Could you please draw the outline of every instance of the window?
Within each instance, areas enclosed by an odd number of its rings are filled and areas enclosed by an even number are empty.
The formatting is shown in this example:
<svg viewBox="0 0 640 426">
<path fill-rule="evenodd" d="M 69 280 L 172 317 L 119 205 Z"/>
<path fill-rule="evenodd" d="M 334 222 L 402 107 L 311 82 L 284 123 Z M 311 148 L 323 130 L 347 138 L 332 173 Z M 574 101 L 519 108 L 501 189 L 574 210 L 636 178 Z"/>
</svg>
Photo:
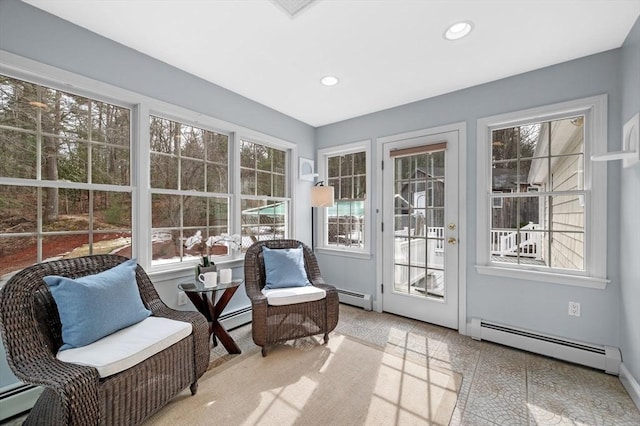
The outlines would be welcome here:
<svg viewBox="0 0 640 426">
<path fill-rule="evenodd" d="M 132 256 L 132 211 L 130 109 L 120 106 L 9 77 L 0 75 L 0 249 L 4 260 L 0 266 L 0 277 L 13 273 L 31 264 L 62 257 L 76 257 L 90 254 L 115 253 L 128 257 Z"/>
<path fill-rule="evenodd" d="M 605 115 L 607 98 L 597 97 L 533 110 L 479 120 L 479 185 L 486 197 L 478 202 L 479 212 L 478 241 L 479 264 L 514 270 L 539 272 L 549 274 L 589 278 L 593 281 L 604 280 L 606 248 L 606 173 L 588 160 L 595 143 L 606 143 Z"/>
<path fill-rule="evenodd" d="M 220 244 L 208 246 L 204 243 L 211 237 L 219 237 L 224 233 L 229 233 L 229 207 L 228 180 L 229 136 L 175 121 L 150 115 L 150 163 L 151 201 L 151 228 L 152 264 L 160 264 L 187 261 L 204 255 L 225 256 L 229 254 L 227 246 Z"/>
<path fill-rule="evenodd" d="M 334 148 L 330 148 L 319 151 L 319 173 L 326 179 L 326 184 L 334 188 L 334 206 L 319 211 L 319 216 L 322 229 L 319 244 L 319 248 L 344 250 L 355 252 L 369 252 L 369 204 L 367 195 L 369 184 L 368 166 L 369 142 L 363 142 Z"/>
<path fill-rule="evenodd" d="M 240 140 L 240 175 L 241 197 L 241 235 L 243 248 L 247 248 L 257 241 L 262 240 L 288 238 L 289 227 L 290 203 L 288 184 L 288 150 L 269 146 L 246 140 Z"/>
</svg>

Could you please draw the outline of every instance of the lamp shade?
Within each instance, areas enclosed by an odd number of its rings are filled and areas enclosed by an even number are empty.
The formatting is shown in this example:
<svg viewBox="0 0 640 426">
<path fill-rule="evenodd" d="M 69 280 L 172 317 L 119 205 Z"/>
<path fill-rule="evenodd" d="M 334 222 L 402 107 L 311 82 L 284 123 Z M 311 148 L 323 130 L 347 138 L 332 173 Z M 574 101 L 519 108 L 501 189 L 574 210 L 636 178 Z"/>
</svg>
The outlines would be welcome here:
<svg viewBox="0 0 640 426">
<path fill-rule="evenodd" d="M 319 185 L 311 187 L 311 191 L 310 198 L 312 207 L 332 207 L 334 204 L 334 190 L 333 186 L 323 186 Z"/>
</svg>

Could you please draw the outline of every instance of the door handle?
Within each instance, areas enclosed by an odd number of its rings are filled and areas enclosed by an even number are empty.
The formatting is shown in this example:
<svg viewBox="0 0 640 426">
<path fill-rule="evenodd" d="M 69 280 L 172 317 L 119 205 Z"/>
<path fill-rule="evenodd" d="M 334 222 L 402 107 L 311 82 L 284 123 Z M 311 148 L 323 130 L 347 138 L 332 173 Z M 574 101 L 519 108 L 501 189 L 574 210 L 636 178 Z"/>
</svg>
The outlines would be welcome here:
<svg viewBox="0 0 640 426">
<path fill-rule="evenodd" d="M 457 241 L 456 238 L 452 237 L 449 237 L 448 239 L 448 243 L 454 245 L 458 242 Z"/>
</svg>

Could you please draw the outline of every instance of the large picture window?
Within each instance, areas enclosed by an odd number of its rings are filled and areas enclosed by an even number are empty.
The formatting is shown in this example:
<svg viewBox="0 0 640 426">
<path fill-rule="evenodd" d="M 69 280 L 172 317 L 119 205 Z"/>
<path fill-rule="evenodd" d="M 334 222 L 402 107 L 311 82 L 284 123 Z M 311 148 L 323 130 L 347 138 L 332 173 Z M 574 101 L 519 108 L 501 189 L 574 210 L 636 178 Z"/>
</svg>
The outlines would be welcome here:
<svg viewBox="0 0 640 426">
<path fill-rule="evenodd" d="M 211 237 L 222 241 L 222 234 L 229 234 L 229 184 L 228 179 L 229 139 L 228 135 L 159 117 L 150 116 L 150 177 L 152 198 L 151 203 L 151 228 L 152 264 L 160 264 L 187 261 L 204 256 L 225 256 L 229 254 L 229 245 L 205 243 Z"/>
<path fill-rule="evenodd" d="M 34 263 L 65 257 L 76 257 L 90 254 L 113 253 L 131 257 L 132 249 L 132 211 L 130 109 L 98 100 L 5 76 L 0 75 L 0 250 L 4 260 L 0 266 L 0 276 L 5 276 Z"/>
<path fill-rule="evenodd" d="M 602 98 L 593 99 L 550 107 L 542 113 L 538 112 L 531 119 L 529 111 L 504 117 L 494 117 L 481 121 L 478 134 L 483 146 L 479 160 L 479 170 L 484 180 L 486 199 L 481 203 L 487 226 L 482 228 L 481 244 L 484 263 L 502 268 L 507 268 L 603 279 L 604 275 L 601 257 L 605 257 L 606 236 L 602 222 L 606 215 L 598 203 L 606 204 L 606 183 L 595 179 L 598 169 L 588 159 L 595 143 L 606 143 L 603 130 Z"/>
</svg>

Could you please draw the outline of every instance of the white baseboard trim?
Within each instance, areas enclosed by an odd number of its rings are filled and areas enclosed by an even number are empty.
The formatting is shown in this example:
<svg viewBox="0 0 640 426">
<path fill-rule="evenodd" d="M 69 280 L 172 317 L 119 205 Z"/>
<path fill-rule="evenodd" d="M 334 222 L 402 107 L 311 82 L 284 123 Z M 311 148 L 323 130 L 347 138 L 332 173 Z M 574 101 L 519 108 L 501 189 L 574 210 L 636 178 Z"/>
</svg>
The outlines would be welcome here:
<svg viewBox="0 0 640 426">
<path fill-rule="evenodd" d="M 640 385 L 632 375 L 623 363 L 620 366 L 620 372 L 619 377 L 623 385 L 629 394 L 637 408 L 640 410 Z"/>
</svg>

